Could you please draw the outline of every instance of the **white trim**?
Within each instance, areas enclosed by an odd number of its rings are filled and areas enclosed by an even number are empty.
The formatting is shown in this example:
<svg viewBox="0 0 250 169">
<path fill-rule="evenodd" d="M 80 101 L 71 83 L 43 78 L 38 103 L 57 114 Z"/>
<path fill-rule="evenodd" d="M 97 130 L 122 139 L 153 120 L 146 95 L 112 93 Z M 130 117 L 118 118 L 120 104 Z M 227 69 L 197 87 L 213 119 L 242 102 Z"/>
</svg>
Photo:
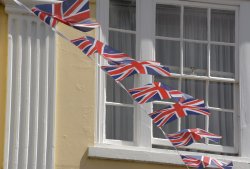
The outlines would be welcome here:
<svg viewBox="0 0 250 169">
<path fill-rule="evenodd" d="M 249 34 L 250 26 L 249 18 L 250 14 L 250 2 L 243 2 L 245 3 L 241 3 L 240 7 L 239 16 L 239 63 L 240 66 L 239 68 L 239 72 L 240 78 L 239 76 L 240 84 L 239 94 L 240 104 L 240 137 L 240 155 L 246 157 L 250 157 L 250 150 L 249 152 L 250 146 L 249 144 L 250 140 L 250 122 L 249 124 L 250 118 L 249 104 L 250 86 L 250 77 L 249 79 L 250 69 L 249 65 L 250 61 L 250 32 Z"/>
<path fill-rule="evenodd" d="M 88 157 L 91 158 L 110 159 L 115 160 L 136 161 L 140 162 L 153 163 L 181 165 L 183 166 L 183 162 L 181 161 L 180 157 L 176 152 L 175 150 L 158 149 L 152 148 L 145 148 L 139 147 L 135 148 L 132 146 L 119 146 L 107 145 L 103 144 L 101 145 L 99 144 L 93 147 L 89 147 L 88 152 Z M 226 162 L 230 160 L 234 162 L 234 168 L 246 168 L 244 169 L 250 168 L 250 158 L 237 157 L 233 156 L 217 155 L 205 153 L 180 151 L 181 154 L 188 155 L 206 155 Z"/>
<path fill-rule="evenodd" d="M 50 28 L 33 16 L 23 15 L 9 12 L 8 22 L 9 26 L 8 71 L 8 79 L 6 121 L 6 127 L 4 161 L 4 169 L 14 168 L 15 169 L 34 168 L 38 167 L 50 169 L 54 168 L 54 163 L 55 117 L 55 83 L 56 79 L 55 72 L 55 37 Z M 40 58 L 43 58 L 44 62 L 41 62 Z M 40 100 L 42 92 L 43 94 L 42 100 Z M 39 161 L 36 159 L 38 158 L 43 159 Z M 41 30 L 44 30 L 44 34 L 42 34 Z"/>
</svg>

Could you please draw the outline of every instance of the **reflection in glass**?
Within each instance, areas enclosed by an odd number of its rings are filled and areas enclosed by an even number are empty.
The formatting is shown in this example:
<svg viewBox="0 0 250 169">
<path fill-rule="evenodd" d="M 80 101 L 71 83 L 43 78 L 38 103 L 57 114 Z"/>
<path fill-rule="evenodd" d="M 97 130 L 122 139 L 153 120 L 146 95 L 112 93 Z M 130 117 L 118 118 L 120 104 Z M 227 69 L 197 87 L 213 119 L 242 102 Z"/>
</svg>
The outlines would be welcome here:
<svg viewBox="0 0 250 169">
<path fill-rule="evenodd" d="M 211 45 L 211 74 L 212 76 L 230 78 L 234 78 L 235 66 L 235 56 L 234 58 L 235 51 L 233 46 L 227 46 Z"/>
<path fill-rule="evenodd" d="M 211 112 L 209 124 L 209 132 L 222 136 L 222 138 L 219 144 L 225 146 L 234 146 L 234 128 L 233 113 L 227 112 L 209 111 Z M 210 141 L 210 144 L 217 144 L 215 143 Z"/>
<path fill-rule="evenodd" d="M 106 76 L 107 82 L 106 81 L 107 87 L 106 93 L 107 101 L 110 102 L 115 102 L 129 104 L 133 104 L 133 101 L 129 94 L 122 88 L 118 85 L 112 77 L 108 76 Z M 127 88 L 125 89 L 130 89 L 134 87 L 134 78 L 135 77 L 131 76 L 122 81 L 122 84 Z"/>
<path fill-rule="evenodd" d="M 136 38 L 135 34 L 124 33 L 120 32 L 113 31 L 109 31 L 109 45 L 115 49 L 127 54 L 134 58 L 136 53 Z"/>
<path fill-rule="evenodd" d="M 176 37 L 180 37 L 180 7 L 176 6 L 167 5 L 157 4 L 156 9 L 156 34 L 157 36 Z"/>
<path fill-rule="evenodd" d="M 134 121 L 133 114 L 133 108 L 120 107 L 114 106 L 106 106 L 106 138 L 109 139 L 121 140 L 128 141 L 133 141 L 133 119 Z"/>
<path fill-rule="evenodd" d="M 162 63 L 160 64 L 165 65 L 169 67 L 171 71 L 171 72 L 178 73 L 180 72 L 180 42 L 172 41 L 160 40 L 156 40 L 156 61 Z"/>
<path fill-rule="evenodd" d="M 212 9 L 211 12 L 211 39 L 212 41 L 227 42 L 235 42 L 235 13 L 234 11 L 218 10 Z"/>
<path fill-rule="evenodd" d="M 201 99 L 205 100 L 206 97 L 205 92 L 206 91 L 205 88 L 206 86 L 205 81 L 193 80 L 183 79 L 182 82 L 182 92 L 183 92 L 192 96 L 197 99 Z"/>
<path fill-rule="evenodd" d="M 184 72 L 185 74 L 200 75 L 207 75 L 207 46 L 206 44 L 190 43 L 186 42 L 185 44 L 184 42 Z"/>
<path fill-rule="evenodd" d="M 207 40 L 207 9 L 198 8 L 186 7 L 184 9 L 184 38 L 189 39 L 203 40 Z"/>
<path fill-rule="evenodd" d="M 209 106 L 212 107 L 224 108 L 229 109 L 233 109 L 234 107 L 234 96 L 233 89 L 234 85 L 231 83 L 214 82 L 210 82 L 209 85 Z"/>
<path fill-rule="evenodd" d="M 109 19 L 109 24 L 111 28 L 125 29 L 128 30 L 136 30 L 136 0 L 110 0 Z"/>
</svg>

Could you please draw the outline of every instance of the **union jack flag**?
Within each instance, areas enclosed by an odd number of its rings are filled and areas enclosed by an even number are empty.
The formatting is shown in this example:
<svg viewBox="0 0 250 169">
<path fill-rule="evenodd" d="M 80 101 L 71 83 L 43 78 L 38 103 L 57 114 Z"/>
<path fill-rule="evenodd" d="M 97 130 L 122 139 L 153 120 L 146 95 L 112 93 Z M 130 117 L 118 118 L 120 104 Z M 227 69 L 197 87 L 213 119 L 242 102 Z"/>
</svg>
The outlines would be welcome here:
<svg viewBox="0 0 250 169">
<path fill-rule="evenodd" d="M 218 143 L 219 141 L 222 137 L 212 133 L 210 133 L 202 129 L 196 128 L 194 129 L 185 129 L 181 131 L 171 134 L 167 134 L 168 139 L 172 142 L 173 145 L 177 147 L 182 146 L 186 146 L 191 145 L 191 144 L 200 140 L 203 138 L 207 138 L 212 141 Z"/>
<path fill-rule="evenodd" d="M 181 155 L 181 157 L 183 161 L 188 167 L 192 167 L 200 169 L 205 169 L 207 167 L 213 168 L 226 169 L 232 169 L 233 165 L 233 163 L 232 162 L 226 163 L 210 157 L 206 156 L 197 156 L 185 155 Z"/>
<path fill-rule="evenodd" d="M 172 98 L 178 98 L 182 97 L 182 93 L 181 92 L 177 90 L 173 90 L 168 86 L 160 82 L 153 82 L 155 83 L 145 85 L 144 87 L 129 89 L 128 91 L 136 101 L 140 104 L 146 103 L 149 102 L 156 100 L 160 100 Z"/>
<path fill-rule="evenodd" d="M 71 40 L 71 42 L 79 48 L 88 56 L 93 55 L 91 54 L 97 53 L 100 55 L 101 55 L 108 61 L 112 64 L 118 64 L 129 63 L 134 60 L 126 54 L 116 50 L 109 46 L 105 44 L 100 41 L 93 38 L 89 36 L 85 36 L 87 37 L 83 37 L 76 39 Z"/>
<path fill-rule="evenodd" d="M 44 4 L 35 6 L 36 10 L 41 10 L 39 11 L 43 12 L 59 21 L 65 24 L 73 27 L 81 31 L 86 32 L 91 30 L 99 26 L 100 25 L 96 22 L 91 21 L 90 18 L 89 1 L 87 0 L 65 0 L 65 1 L 53 4 Z"/>
<path fill-rule="evenodd" d="M 127 64 L 117 65 L 106 66 L 102 66 L 102 69 L 107 72 L 110 76 L 114 78 L 115 80 L 120 81 L 124 80 L 125 78 L 135 74 L 146 74 L 162 76 L 168 77 L 166 76 L 171 76 L 169 68 L 164 66 L 160 65 L 160 63 L 152 61 L 133 61 Z"/>
<path fill-rule="evenodd" d="M 154 111 L 154 112 L 149 114 L 149 115 L 153 120 L 154 123 L 159 127 L 161 127 L 170 122 L 183 117 L 190 115 L 206 115 L 206 116 L 210 115 L 208 109 L 206 109 L 204 104 L 204 100 L 202 100 L 191 98 L 192 99 L 181 100 L 181 101 L 167 107 L 160 110 Z"/>
<path fill-rule="evenodd" d="M 55 27 L 57 23 L 57 20 L 46 14 L 47 13 L 42 12 L 36 8 L 32 8 L 32 12 L 37 16 L 38 16 L 40 20 L 41 20 L 47 24 L 52 27 Z"/>
<path fill-rule="evenodd" d="M 95 47 L 92 42 L 92 40 L 91 42 L 88 38 L 83 37 L 76 39 L 70 41 L 74 44 L 74 45 L 78 47 L 85 55 L 89 56 L 97 52 L 96 48 Z"/>
</svg>

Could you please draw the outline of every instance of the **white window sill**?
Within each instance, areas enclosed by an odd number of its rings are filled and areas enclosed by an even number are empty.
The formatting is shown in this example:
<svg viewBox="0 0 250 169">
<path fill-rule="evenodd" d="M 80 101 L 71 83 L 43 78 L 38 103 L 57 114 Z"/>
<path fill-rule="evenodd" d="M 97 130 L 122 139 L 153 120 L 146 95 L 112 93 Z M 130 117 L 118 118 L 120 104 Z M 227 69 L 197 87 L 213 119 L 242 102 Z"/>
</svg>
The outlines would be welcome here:
<svg viewBox="0 0 250 169">
<path fill-rule="evenodd" d="M 123 160 L 134 161 L 152 163 L 159 163 L 166 164 L 179 165 L 183 165 L 183 163 L 176 151 L 172 150 L 158 149 L 150 148 L 136 147 L 136 148 L 132 146 L 118 146 L 103 144 L 98 144 L 98 145 L 91 147 L 89 147 L 88 152 L 88 157 L 93 158 L 109 159 L 118 160 Z M 182 152 L 184 151 L 180 152 L 183 154 L 190 155 L 207 155 L 214 158 L 225 161 L 233 161 L 234 163 L 234 169 L 249 168 L 250 168 L 250 158 L 239 157 L 231 156 L 216 155 L 212 154 L 206 154 L 190 152 Z"/>
</svg>

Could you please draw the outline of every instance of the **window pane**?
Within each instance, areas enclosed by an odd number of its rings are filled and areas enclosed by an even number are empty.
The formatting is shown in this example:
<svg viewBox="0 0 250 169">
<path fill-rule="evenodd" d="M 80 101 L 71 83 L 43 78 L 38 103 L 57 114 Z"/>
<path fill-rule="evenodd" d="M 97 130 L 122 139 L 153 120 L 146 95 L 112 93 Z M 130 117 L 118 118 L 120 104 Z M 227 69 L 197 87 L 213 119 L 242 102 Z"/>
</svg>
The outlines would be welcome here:
<svg viewBox="0 0 250 169">
<path fill-rule="evenodd" d="M 134 57 L 136 52 L 136 39 L 135 34 L 121 33 L 123 32 L 110 31 L 109 34 L 109 45 L 118 50 L 124 53 L 126 53 L 132 57 Z"/>
<path fill-rule="evenodd" d="M 234 88 L 233 84 L 229 83 L 215 82 L 210 82 L 209 87 L 209 106 L 212 107 L 224 108 L 228 109 L 232 109 L 234 108 L 234 104 L 233 99 L 234 101 L 233 86 Z"/>
<path fill-rule="evenodd" d="M 204 129 L 205 127 L 205 116 L 201 115 L 196 115 L 198 116 L 192 115 L 188 115 L 190 116 L 187 116 L 181 119 L 181 127 L 182 131 L 184 129 L 190 129 L 197 128 Z M 203 142 L 206 140 L 202 140 L 199 142 Z"/>
<path fill-rule="evenodd" d="M 218 10 L 213 9 L 212 11 L 211 9 L 211 39 L 212 41 L 227 42 L 235 42 L 235 13 L 234 11 Z"/>
<path fill-rule="evenodd" d="M 157 61 L 164 65 L 169 66 L 171 72 L 178 73 L 180 72 L 180 42 L 163 40 L 156 40 L 156 61 Z"/>
<path fill-rule="evenodd" d="M 114 79 L 109 76 L 107 76 L 107 88 L 106 93 L 107 101 L 110 102 L 116 102 L 120 103 L 133 104 L 133 101 L 129 94 L 116 83 Z M 134 87 L 134 77 L 128 77 L 128 78 L 122 81 L 122 84 L 127 88 L 125 89 L 130 89 Z"/>
<path fill-rule="evenodd" d="M 235 52 L 234 47 L 227 46 L 211 45 L 211 74 L 212 76 L 230 78 L 234 78 L 235 68 L 235 58 L 234 56 Z"/>
<path fill-rule="evenodd" d="M 182 92 L 186 93 L 192 96 L 197 99 L 201 99 L 205 100 L 205 89 L 206 85 L 205 81 L 193 80 L 183 79 L 182 82 Z"/>
<path fill-rule="evenodd" d="M 168 77 L 167 78 L 165 77 L 155 76 L 154 79 L 154 81 L 159 82 L 161 82 L 168 85 L 169 86 L 173 89 L 174 89 L 178 90 L 179 86 L 178 88 L 179 80 L 180 79 Z"/>
<path fill-rule="evenodd" d="M 184 42 L 184 72 L 185 74 L 202 75 L 207 75 L 207 46 L 206 44 L 190 43 L 186 42 L 185 44 Z"/>
<path fill-rule="evenodd" d="M 222 138 L 219 144 L 225 146 L 233 146 L 234 144 L 234 126 L 233 113 L 227 112 L 210 111 L 211 113 L 209 121 L 209 132 L 222 136 Z M 210 141 L 210 144 L 217 144 L 215 143 Z"/>
<path fill-rule="evenodd" d="M 180 37 L 180 11 L 181 11 L 180 7 L 176 6 L 165 5 L 157 4 L 156 7 L 156 35 L 160 36 L 173 37 Z"/>
<path fill-rule="evenodd" d="M 110 0 L 110 4 L 109 17 L 110 27 L 115 28 L 130 30 L 136 30 L 136 0 Z"/>
<path fill-rule="evenodd" d="M 188 39 L 207 40 L 207 9 L 185 7 L 184 10 L 184 36 L 187 40 Z"/>
<path fill-rule="evenodd" d="M 112 139 L 128 141 L 133 141 L 133 108 L 120 107 L 112 106 L 106 106 L 106 138 L 108 139 Z"/>
<path fill-rule="evenodd" d="M 170 134 L 168 133 L 173 133 L 178 131 L 178 121 L 176 120 L 174 121 L 173 121 L 169 123 L 162 127 L 162 129 L 166 132 L 164 133 Z M 160 129 L 153 123 L 153 137 L 156 138 L 165 138 L 165 137 Z M 162 109 L 166 107 L 167 107 L 167 103 L 166 105 L 154 104 L 153 107 L 154 111 Z"/>
</svg>

